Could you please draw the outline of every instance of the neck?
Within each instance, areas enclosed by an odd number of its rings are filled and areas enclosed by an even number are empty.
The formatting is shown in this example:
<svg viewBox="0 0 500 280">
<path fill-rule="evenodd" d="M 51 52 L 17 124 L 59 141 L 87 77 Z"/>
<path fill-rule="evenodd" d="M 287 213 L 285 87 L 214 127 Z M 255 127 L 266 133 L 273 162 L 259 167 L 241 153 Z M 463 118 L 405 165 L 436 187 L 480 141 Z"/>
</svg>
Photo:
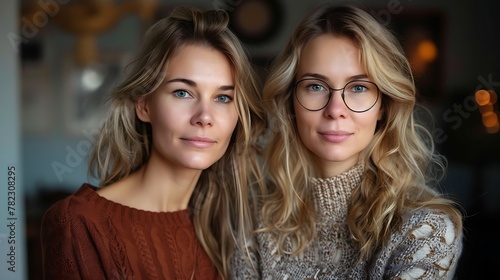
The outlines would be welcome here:
<svg viewBox="0 0 500 280">
<path fill-rule="evenodd" d="M 358 163 L 358 157 L 354 157 L 343 161 L 334 162 L 332 161 L 327 161 L 320 159 L 316 158 L 315 162 L 316 170 L 319 170 L 319 177 L 324 178 L 330 178 L 336 176 L 345 172 L 351 168 Z"/>
<path fill-rule="evenodd" d="M 187 209 L 192 194 L 195 188 L 202 171 L 198 170 L 183 168 L 169 163 L 153 153 L 151 157 L 147 163 L 135 172 L 117 182 L 98 190 L 99 195 L 117 203 L 141 210 L 155 212 L 172 212 Z"/>
<path fill-rule="evenodd" d="M 182 168 L 173 165 L 166 162 L 153 153 L 148 162 L 138 170 L 115 185 L 103 189 L 100 194 L 114 201 L 131 207 L 147 211 L 158 212 L 172 212 L 187 209 L 189 201 L 198 181 L 202 171 L 198 170 Z"/>
<path fill-rule="evenodd" d="M 188 204 L 202 171 L 200 170 L 181 168 L 177 166 L 169 165 L 153 154 L 147 164 L 141 169 L 140 184 L 140 190 L 144 195 L 148 197 L 149 203 L 156 211 L 163 212 L 169 212 L 182 210 L 187 208 Z"/>
</svg>

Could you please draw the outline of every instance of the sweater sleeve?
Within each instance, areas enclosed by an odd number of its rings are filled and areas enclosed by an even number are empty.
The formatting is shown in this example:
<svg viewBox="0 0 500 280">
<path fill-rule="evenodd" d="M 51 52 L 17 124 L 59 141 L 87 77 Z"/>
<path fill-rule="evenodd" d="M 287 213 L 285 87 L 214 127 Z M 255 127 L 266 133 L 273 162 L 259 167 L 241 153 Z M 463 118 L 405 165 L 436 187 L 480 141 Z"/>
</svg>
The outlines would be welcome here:
<svg viewBox="0 0 500 280">
<path fill-rule="evenodd" d="M 462 233 L 457 231 L 456 225 L 452 221 L 446 214 L 439 212 L 417 212 L 404 224 L 403 229 L 404 234 L 402 240 L 394 248 L 384 273 L 384 279 L 452 279 L 454 275 L 457 263 L 462 250 Z"/>
<path fill-rule="evenodd" d="M 48 209 L 43 218 L 41 232 L 43 271 L 43 278 L 52 280 L 63 279 L 67 280 L 78 279 L 105 279 L 104 272 L 94 245 L 90 236 L 84 216 L 75 212 L 73 205 L 77 203 L 70 197 L 55 204 Z"/>
</svg>

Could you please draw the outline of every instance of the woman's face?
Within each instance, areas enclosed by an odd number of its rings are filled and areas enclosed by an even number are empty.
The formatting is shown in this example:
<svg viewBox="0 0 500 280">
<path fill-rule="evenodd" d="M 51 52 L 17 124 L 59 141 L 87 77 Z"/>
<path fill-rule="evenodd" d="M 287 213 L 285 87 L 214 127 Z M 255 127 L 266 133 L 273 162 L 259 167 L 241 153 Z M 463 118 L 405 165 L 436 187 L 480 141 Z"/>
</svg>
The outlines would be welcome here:
<svg viewBox="0 0 500 280">
<path fill-rule="evenodd" d="M 138 102 L 136 109 L 137 115 L 142 121 L 151 123 L 152 129 L 152 155 L 161 158 L 164 163 L 174 168 L 184 168 L 200 170 L 206 169 L 222 157 L 226 151 L 238 120 L 238 116 L 234 102 L 235 89 L 232 68 L 227 57 L 219 51 L 210 47 L 198 45 L 187 45 L 178 49 L 168 61 L 164 80 L 152 96 Z"/>
<path fill-rule="evenodd" d="M 332 95 L 326 107 L 317 111 L 311 111 L 304 108 L 297 100 L 295 91 L 293 99 L 299 135 L 303 143 L 312 153 L 322 177 L 329 177 L 337 175 L 347 170 L 358 162 L 360 153 L 365 149 L 373 138 L 377 122 L 382 116 L 380 96 L 372 108 L 365 112 L 359 113 L 354 112 L 347 108 L 341 96 L 342 90 L 331 91 Z M 355 80 L 369 81 L 365 70 L 360 63 L 360 53 L 358 48 L 352 40 L 346 37 L 339 37 L 329 34 L 324 34 L 310 41 L 304 49 L 298 67 L 296 81 L 306 78 L 318 78 L 326 82 L 330 88 L 341 89 L 349 82 Z M 324 87 L 312 84 L 305 87 L 316 91 Z M 362 86 L 356 86 L 354 90 L 362 92 L 367 89 Z"/>
</svg>

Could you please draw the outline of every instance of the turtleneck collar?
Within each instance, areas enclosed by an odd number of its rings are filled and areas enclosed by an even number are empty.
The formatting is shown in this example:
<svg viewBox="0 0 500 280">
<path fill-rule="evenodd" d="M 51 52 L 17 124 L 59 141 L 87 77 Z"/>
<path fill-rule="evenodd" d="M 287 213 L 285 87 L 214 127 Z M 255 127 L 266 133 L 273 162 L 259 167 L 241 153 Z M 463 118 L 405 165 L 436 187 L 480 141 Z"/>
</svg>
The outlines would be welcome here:
<svg viewBox="0 0 500 280">
<path fill-rule="evenodd" d="M 330 178 L 311 178 L 312 189 L 315 202 L 316 208 L 320 217 L 339 219 L 344 219 L 347 214 L 347 210 L 352 191 L 360 184 L 363 172 L 363 163 L 358 163 L 350 169 L 345 172 Z"/>
</svg>

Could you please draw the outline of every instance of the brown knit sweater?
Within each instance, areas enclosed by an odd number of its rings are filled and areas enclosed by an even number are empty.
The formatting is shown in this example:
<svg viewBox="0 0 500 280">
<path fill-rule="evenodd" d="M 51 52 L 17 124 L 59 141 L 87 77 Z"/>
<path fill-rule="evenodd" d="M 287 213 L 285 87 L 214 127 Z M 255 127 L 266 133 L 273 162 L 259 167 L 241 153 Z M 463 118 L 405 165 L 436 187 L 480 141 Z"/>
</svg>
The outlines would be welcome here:
<svg viewBox="0 0 500 280">
<path fill-rule="evenodd" d="M 95 192 L 95 187 L 84 184 L 76 193 L 54 204 L 45 214 L 42 224 L 42 234 L 44 279 L 50 280 L 65 279 L 118 279 L 122 280 L 153 279 L 220 279 L 217 270 L 197 240 L 188 210 L 173 212 L 150 212 L 132 208 L 113 202 L 102 197 Z"/>
</svg>

